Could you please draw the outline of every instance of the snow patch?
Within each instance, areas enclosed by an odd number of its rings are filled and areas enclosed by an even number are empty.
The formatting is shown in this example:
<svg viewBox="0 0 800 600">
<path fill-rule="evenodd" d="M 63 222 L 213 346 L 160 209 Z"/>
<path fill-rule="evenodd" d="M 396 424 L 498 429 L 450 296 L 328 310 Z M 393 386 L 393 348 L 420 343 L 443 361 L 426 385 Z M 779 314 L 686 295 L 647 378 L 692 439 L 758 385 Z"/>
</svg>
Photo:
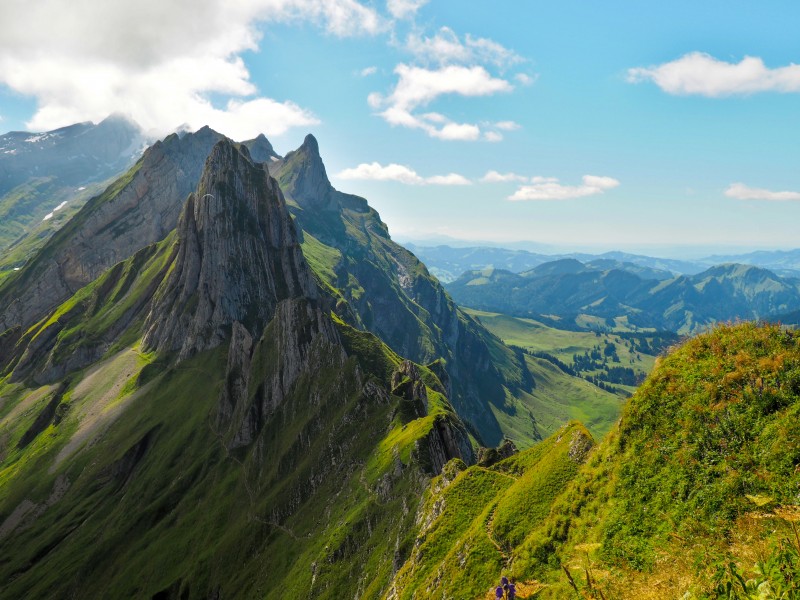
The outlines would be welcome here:
<svg viewBox="0 0 800 600">
<path fill-rule="evenodd" d="M 66 206 L 68 202 L 64 201 L 58 205 L 54 210 L 46 215 L 43 219 L 43 221 L 46 221 L 52 219 L 55 213 L 56 212 L 62 209 Z"/>
</svg>

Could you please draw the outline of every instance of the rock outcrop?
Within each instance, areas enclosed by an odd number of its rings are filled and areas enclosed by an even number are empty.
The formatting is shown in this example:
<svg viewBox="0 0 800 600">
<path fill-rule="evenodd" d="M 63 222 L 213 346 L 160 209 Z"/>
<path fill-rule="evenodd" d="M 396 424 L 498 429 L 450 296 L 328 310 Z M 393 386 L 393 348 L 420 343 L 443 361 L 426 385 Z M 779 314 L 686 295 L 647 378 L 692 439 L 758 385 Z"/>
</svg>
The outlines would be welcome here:
<svg viewBox="0 0 800 600">
<path fill-rule="evenodd" d="M 251 337 L 258 337 L 273 317 L 278 303 L 291 298 L 315 299 L 317 293 L 280 190 L 264 165 L 252 162 L 246 148 L 237 146 L 228 139 L 216 143 L 208 158 L 196 192 L 190 195 L 185 204 L 178 225 L 178 244 L 170 274 L 157 291 L 146 321 L 145 347 L 163 351 L 178 351 L 181 359 L 218 345 L 228 338 L 235 323 L 241 324 Z"/>
</svg>

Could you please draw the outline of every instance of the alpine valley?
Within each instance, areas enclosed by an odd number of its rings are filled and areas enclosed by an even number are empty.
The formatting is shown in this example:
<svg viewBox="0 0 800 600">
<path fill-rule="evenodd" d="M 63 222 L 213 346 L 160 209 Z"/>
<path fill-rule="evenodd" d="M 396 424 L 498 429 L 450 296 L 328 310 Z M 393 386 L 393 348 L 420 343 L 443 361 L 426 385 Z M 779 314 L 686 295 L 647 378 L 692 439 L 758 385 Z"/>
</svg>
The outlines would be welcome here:
<svg viewBox="0 0 800 600">
<path fill-rule="evenodd" d="M 378 213 L 363 198 L 333 189 L 314 136 L 282 157 L 263 135 L 238 143 L 208 128 L 173 134 L 145 148 L 137 127 L 118 116 L 96 125 L 82 124 L 48 133 L 2 135 L 0 144 L 13 149 L 0 157 L 0 551 L 0 598 L 325 599 L 488 599 L 503 572 L 516 580 L 519 598 L 800 598 L 800 336 L 790 327 L 751 321 L 708 328 L 718 322 L 789 315 L 800 308 L 800 283 L 754 265 L 708 265 L 685 275 L 623 259 L 567 258 L 524 266 L 522 273 L 489 269 L 468 272 L 444 287 L 412 252 L 392 240 Z"/>
</svg>

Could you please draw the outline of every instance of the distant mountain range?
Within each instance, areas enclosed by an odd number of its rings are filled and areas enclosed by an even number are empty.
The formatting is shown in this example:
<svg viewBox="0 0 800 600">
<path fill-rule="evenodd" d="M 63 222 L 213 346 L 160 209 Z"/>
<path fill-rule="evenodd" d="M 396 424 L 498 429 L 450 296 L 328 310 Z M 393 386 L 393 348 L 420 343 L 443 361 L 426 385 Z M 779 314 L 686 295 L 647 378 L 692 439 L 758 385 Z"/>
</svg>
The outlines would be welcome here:
<svg viewBox="0 0 800 600">
<path fill-rule="evenodd" d="M 740 319 L 777 319 L 800 308 L 800 280 L 780 277 L 771 271 L 754 266 L 731 263 L 715 266 L 694 275 L 664 276 L 665 272 L 607 259 L 582 263 L 572 257 L 542 264 L 528 271 L 518 273 L 492 268 L 468 272 L 446 286 L 457 302 L 468 307 L 520 316 L 555 315 L 572 324 L 578 315 L 590 315 L 606 319 L 608 327 L 614 328 L 621 318 L 627 325 L 639 328 L 653 328 L 688 334 L 704 330 L 715 323 Z"/>
<path fill-rule="evenodd" d="M 457 280 L 465 271 L 479 270 L 489 267 L 521 273 L 545 263 L 564 258 L 573 258 L 585 264 L 600 260 L 607 260 L 634 265 L 657 271 L 664 271 L 673 275 L 695 275 L 712 266 L 725 263 L 740 263 L 768 269 L 781 276 L 800 277 L 800 249 L 785 251 L 762 251 L 733 255 L 714 255 L 694 260 L 683 260 L 654 257 L 617 251 L 595 254 L 579 253 L 549 254 L 491 246 L 475 246 L 463 247 L 452 245 L 425 246 L 420 244 L 406 243 L 407 247 L 419 257 L 442 282 L 447 283 Z"/>
<path fill-rule="evenodd" d="M 0 270 L 20 266 L 38 247 L 36 240 L 45 239 L 68 220 L 93 195 L 99 194 L 112 177 L 116 176 L 131 166 L 146 146 L 145 138 L 137 124 L 121 116 L 112 115 L 98 124 L 86 122 L 42 133 L 12 132 L 0 136 L 0 252 L 13 248 L 14 252 L 6 252 L 0 261 Z"/>
</svg>

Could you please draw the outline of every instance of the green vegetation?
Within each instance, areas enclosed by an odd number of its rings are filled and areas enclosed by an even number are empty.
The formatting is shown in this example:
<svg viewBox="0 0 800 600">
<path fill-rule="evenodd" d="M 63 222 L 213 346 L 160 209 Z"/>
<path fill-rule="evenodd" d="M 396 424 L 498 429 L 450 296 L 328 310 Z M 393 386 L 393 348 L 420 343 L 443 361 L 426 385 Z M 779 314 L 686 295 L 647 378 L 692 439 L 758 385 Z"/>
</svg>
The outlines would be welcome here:
<svg viewBox="0 0 800 600">
<path fill-rule="evenodd" d="M 36 178 L 12 190 L 0 198 L 0 269 L 0 284 L 3 277 L 13 272 L 13 268 L 22 268 L 60 227 L 69 221 L 91 197 L 102 192 L 111 181 L 87 184 L 80 189 L 61 185 L 51 178 Z M 51 218 L 44 220 L 45 216 L 59 206 L 63 208 L 53 213 Z"/>
<path fill-rule="evenodd" d="M 451 465 L 432 483 L 417 520 L 422 523 L 414 551 L 394 581 L 399 597 L 433 597 L 478 598 L 504 571 L 543 598 L 682 598 L 698 600 L 716 598 L 800 598 L 800 505 L 797 500 L 800 483 L 800 336 L 777 327 L 744 324 L 722 327 L 690 341 L 660 361 L 652 375 L 627 404 L 621 422 L 596 449 L 584 427 L 573 423 L 542 443 L 488 468 Z M 483 564 L 464 570 L 465 547 L 478 547 L 479 530 L 495 547 L 495 553 L 482 557 Z"/>
<path fill-rule="evenodd" d="M 528 393 L 518 394 L 517 406 L 524 406 L 534 419 L 541 438 L 550 435 L 568 421 L 576 420 L 585 424 L 597 439 L 601 439 L 618 419 L 624 399 L 636 389 L 635 382 L 645 377 L 655 362 L 655 357 L 644 352 L 644 347 L 651 351 L 653 340 L 646 333 L 633 337 L 620 333 L 608 333 L 560 330 L 534 320 L 468 309 L 467 313 L 510 346 L 524 350 L 528 370 L 538 385 Z M 634 385 L 625 385 L 613 380 L 614 370 L 623 364 L 635 374 Z M 528 445 L 534 441 L 526 438 L 524 431 L 515 431 L 513 423 L 506 423 L 503 428 L 509 436 Z M 590 369 L 582 370 L 581 358 L 597 355 L 597 364 L 592 364 Z M 498 413 L 497 419 L 502 423 L 504 417 Z"/>
<path fill-rule="evenodd" d="M 441 476 L 434 479 L 423 500 L 417 519 L 421 524 L 410 558 L 396 576 L 392 584 L 399 598 L 429 598 L 448 597 L 468 599 L 483 597 L 502 572 L 514 573 L 511 550 L 525 539 L 527 533 L 545 520 L 551 505 L 575 476 L 593 443 L 591 436 L 580 424 L 571 423 L 540 444 L 487 468 L 479 466 L 467 467 L 456 459 L 445 467 Z"/>
<path fill-rule="evenodd" d="M 141 312 L 153 293 L 169 263 L 175 238 L 173 233 L 160 243 L 145 248 L 129 259 L 114 266 L 96 280 L 80 290 L 40 322 L 32 326 L 25 334 L 19 348 L 24 349 L 29 344 L 36 344 L 37 352 L 35 356 L 22 356 L 22 362 L 16 363 L 16 367 L 29 370 L 34 365 L 42 365 L 48 361 L 57 365 L 70 363 L 71 356 L 83 353 L 96 359 L 105 354 L 115 352 L 135 342 L 142 333 L 130 324 L 143 318 Z"/>
<path fill-rule="evenodd" d="M 517 550 L 517 564 L 524 574 L 556 578 L 559 564 L 573 564 L 587 545 L 592 548 L 596 584 L 606 590 L 606 597 L 649 597 L 643 589 L 680 589 L 689 598 L 720 597 L 711 582 L 738 587 L 736 572 L 745 580 L 764 576 L 763 570 L 792 551 L 787 526 L 777 527 L 780 517 L 797 511 L 797 496 L 800 485 L 800 435 L 798 413 L 800 406 L 800 337 L 774 326 L 743 325 L 722 327 L 691 340 L 663 360 L 625 408 L 620 426 L 607 438 L 561 499 L 555 503 L 547 523 Z"/>
<path fill-rule="evenodd" d="M 655 357 L 661 349 L 659 337 L 654 333 L 625 334 L 620 332 L 598 331 L 574 331 L 558 329 L 535 320 L 482 311 L 466 309 L 467 313 L 476 318 L 488 329 L 509 345 L 520 347 L 535 354 L 545 354 L 553 356 L 581 375 L 589 375 L 611 384 L 620 384 L 607 374 L 610 368 L 630 368 L 639 384 L 653 368 Z M 629 390 L 638 384 L 625 386 Z M 584 356 L 590 360 L 584 361 Z"/>
<path fill-rule="evenodd" d="M 410 553 L 415 529 L 413 518 L 427 475 L 429 438 L 436 423 L 459 421 L 441 390 L 442 384 L 431 370 L 418 366 L 428 399 L 428 414 L 418 418 L 403 408 L 408 401 L 384 391 L 385 398 L 366 395 L 366 382 L 385 390 L 401 359 L 371 334 L 353 329 L 337 318 L 336 327 L 350 354 L 343 365 L 330 360 L 331 349 L 313 343 L 302 373 L 266 420 L 257 442 L 245 448 L 227 449 L 227 434 L 217 429 L 216 418 L 227 358 L 224 346 L 170 367 L 169 358 L 140 353 L 136 346 L 118 349 L 105 360 L 52 386 L 33 388 L 3 380 L 0 391 L 0 597 L 152 597 L 160 593 L 203 599 L 216 592 L 231 597 L 283 598 L 287 594 L 336 599 L 349 595 L 356 580 L 365 598 L 380 598 L 392 574 L 392 565 Z M 163 272 L 172 242 L 170 238 L 119 264 L 29 332 L 29 337 L 60 323 L 63 345 L 90 335 L 104 335 L 131 306 L 131 299 L 149 296 Z M 251 379 L 271 386 L 283 367 L 278 324 L 268 327 L 254 354 Z M 27 446 L 18 447 L 18 441 L 54 400 L 58 403 L 56 413 Z"/>
</svg>

